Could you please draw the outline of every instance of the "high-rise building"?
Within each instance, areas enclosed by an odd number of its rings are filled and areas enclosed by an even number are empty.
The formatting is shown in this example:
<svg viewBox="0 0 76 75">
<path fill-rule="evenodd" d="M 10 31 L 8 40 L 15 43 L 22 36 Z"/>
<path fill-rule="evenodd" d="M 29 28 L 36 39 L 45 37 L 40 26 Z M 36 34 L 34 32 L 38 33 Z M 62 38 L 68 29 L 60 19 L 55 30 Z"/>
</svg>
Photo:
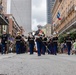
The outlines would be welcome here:
<svg viewBox="0 0 76 75">
<path fill-rule="evenodd" d="M 11 8 L 11 0 L 2 0 L 3 9 L 3 13 L 6 14 L 10 14 Z"/>
<path fill-rule="evenodd" d="M 52 24 L 52 12 L 51 11 L 53 7 L 55 0 L 47 0 L 47 24 Z"/>
<path fill-rule="evenodd" d="M 26 32 L 24 32 L 26 36 L 30 31 L 31 33 L 31 0 L 11 0 L 11 12 L 15 18 L 17 22 L 21 27 L 22 25 L 25 31 Z"/>
</svg>

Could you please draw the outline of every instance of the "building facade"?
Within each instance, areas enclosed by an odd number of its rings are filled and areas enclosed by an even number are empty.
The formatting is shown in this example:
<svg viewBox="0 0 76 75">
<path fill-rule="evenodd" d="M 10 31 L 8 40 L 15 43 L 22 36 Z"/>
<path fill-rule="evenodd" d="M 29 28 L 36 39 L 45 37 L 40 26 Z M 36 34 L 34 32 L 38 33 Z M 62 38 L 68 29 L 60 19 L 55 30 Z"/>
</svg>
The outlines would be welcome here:
<svg viewBox="0 0 76 75">
<path fill-rule="evenodd" d="M 46 26 L 42 26 L 42 30 L 44 33 L 46 37 Z"/>
<path fill-rule="evenodd" d="M 5 31 L 8 33 L 12 36 L 15 37 L 17 32 L 20 31 L 22 35 L 22 28 L 17 23 L 15 19 L 12 14 L 9 14 L 10 13 L 10 9 L 8 9 L 8 6 L 10 6 L 10 2 L 11 0 L 0 0 L 0 3 L 2 5 L 3 8 L 2 8 L 2 11 L 1 12 L 2 15 L 1 16 L 3 16 L 3 17 L 0 17 L 0 20 L 1 20 L 0 22 L 2 21 L 3 24 L 0 25 L 0 35 L 3 33 L 3 31 Z M 4 18 L 7 17 L 9 23 L 7 25 L 3 23 L 5 21 L 5 19 L 3 19 L 4 21 L 3 22 L 1 18 Z M 8 4 L 8 5 L 7 5 Z M 1 8 L 1 7 L 0 7 Z M 8 9 L 8 10 L 7 9 Z M 9 11 L 8 10 L 9 10 Z"/>
<path fill-rule="evenodd" d="M 3 13 L 6 14 L 11 14 L 10 10 L 11 12 L 11 0 L 2 0 L 3 9 Z"/>
<path fill-rule="evenodd" d="M 7 18 L 8 16 L 9 24 L 9 29 L 8 27 L 9 33 L 10 35 L 15 38 L 17 34 L 17 32 L 20 32 L 22 36 L 22 27 L 19 26 L 12 14 L 6 14 Z"/>
<path fill-rule="evenodd" d="M 24 26 L 23 27 L 25 31 L 26 32 L 24 32 L 26 36 L 30 31 L 31 33 L 31 1 L 33 0 L 11 0 L 11 12 L 20 26 Z"/>
<path fill-rule="evenodd" d="M 69 32 L 76 29 L 76 0 L 56 0 L 55 5 L 54 3 L 54 7 L 52 11 L 54 24 L 53 28 L 53 32 L 58 32 L 59 35 L 64 33 Z M 57 17 L 58 11 L 60 14 L 61 19 L 60 21 Z"/>
<path fill-rule="evenodd" d="M 46 26 L 46 36 L 51 36 L 51 24 L 46 24 L 45 28 Z"/>
<path fill-rule="evenodd" d="M 47 0 L 47 24 L 52 24 L 52 12 L 51 11 L 55 2 L 55 0 Z"/>
<path fill-rule="evenodd" d="M 6 14 L 7 12 L 7 0 L 2 0 L 3 10 L 3 14 Z"/>
<path fill-rule="evenodd" d="M 6 30 L 7 32 L 7 26 L 8 28 L 7 24 L 8 26 L 8 21 L 6 20 L 8 20 L 5 14 L 6 14 L 7 10 L 7 0 L 0 0 L 0 36 L 3 32 L 3 30 Z"/>
</svg>

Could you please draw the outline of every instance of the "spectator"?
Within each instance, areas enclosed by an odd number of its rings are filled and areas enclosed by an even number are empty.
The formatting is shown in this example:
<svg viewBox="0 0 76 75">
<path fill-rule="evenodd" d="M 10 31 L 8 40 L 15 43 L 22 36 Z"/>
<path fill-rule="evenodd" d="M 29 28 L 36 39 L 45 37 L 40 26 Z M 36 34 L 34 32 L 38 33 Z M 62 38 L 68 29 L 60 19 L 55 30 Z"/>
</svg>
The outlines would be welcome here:
<svg viewBox="0 0 76 75">
<path fill-rule="evenodd" d="M 72 46 L 72 55 L 75 53 L 76 56 L 76 38 L 75 41 Z"/>
</svg>

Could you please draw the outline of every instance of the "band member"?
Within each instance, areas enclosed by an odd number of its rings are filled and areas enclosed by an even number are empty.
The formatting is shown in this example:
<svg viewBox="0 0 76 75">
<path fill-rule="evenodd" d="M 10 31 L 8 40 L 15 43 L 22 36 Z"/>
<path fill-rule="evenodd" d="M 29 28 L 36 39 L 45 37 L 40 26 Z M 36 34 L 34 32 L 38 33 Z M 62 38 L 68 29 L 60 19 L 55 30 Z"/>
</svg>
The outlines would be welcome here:
<svg viewBox="0 0 76 75">
<path fill-rule="evenodd" d="M 42 36 L 41 38 L 38 34 L 38 36 L 36 36 L 36 40 L 37 46 L 38 56 L 41 56 L 41 53 L 42 43 L 41 39 L 42 41 Z"/>
<path fill-rule="evenodd" d="M 45 55 L 47 42 L 47 37 L 46 39 L 45 34 L 42 38 L 42 54 Z"/>
<path fill-rule="evenodd" d="M 34 45 L 35 45 L 34 41 L 34 37 L 30 34 L 30 36 L 28 36 L 29 47 L 30 49 L 30 54 L 33 54 L 34 50 Z"/>
<path fill-rule="evenodd" d="M 8 34 L 6 34 L 6 31 L 3 31 L 3 35 L 1 37 L 2 49 L 1 53 L 3 54 L 7 52 L 7 44 L 8 38 Z"/>
<path fill-rule="evenodd" d="M 66 43 L 68 51 L 68 55 L 70 55 L 70 52 L 72 44 L 72 38 L 71 38 L 69 33 L 67 33 L 68 35 L 66 38 Z"/>
<path fill-rule="evenodd" d="M 55 34 L 53 38 L 53 46 L 54 54 L 57 55 L 57 51 L 58 47 L 57 49 L 58 43 L 58 38 L 56 34 Z"/>
<path fill-rule="evenodd" d="M 48 42 L 48 47 L 49 51 L 48 49 L 48 54 L 54 54 L 53 51 L 53 42 L 51 37 Z"/>
<path fill-rule="evenodd" d="M 22 35 L 21 38 L 20 49 L 21 50 L 20 53 L 25 53 L 26 47 L 25 49 L 25 44 L 24 35 Z"/>
<path fill-rule="evenodd" d="M 17 32 L 17 35 L 15 39 L 16 39 L 16 53 L 19 54 L 21 53 L 21 42 L 22 36 L 21 38 L 20 32 Z"/>
</svg>

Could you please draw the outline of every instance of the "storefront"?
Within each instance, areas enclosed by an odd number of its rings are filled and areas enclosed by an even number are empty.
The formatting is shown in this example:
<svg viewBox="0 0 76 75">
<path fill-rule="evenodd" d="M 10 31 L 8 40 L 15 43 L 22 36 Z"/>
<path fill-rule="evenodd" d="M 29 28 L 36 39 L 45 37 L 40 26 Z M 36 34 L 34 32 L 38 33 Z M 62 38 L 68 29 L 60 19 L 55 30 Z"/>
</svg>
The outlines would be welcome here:
<svg viewBox="0 0 76 75">
<path fill-rule="evenodd" d="M 8 27 L 9 23 L 7 17 L 3 15 L 0 15 L 0 36 L 3 32 L 3 30 L 6 30 L 7 34 L 9 31 Z"/>
</svg>

